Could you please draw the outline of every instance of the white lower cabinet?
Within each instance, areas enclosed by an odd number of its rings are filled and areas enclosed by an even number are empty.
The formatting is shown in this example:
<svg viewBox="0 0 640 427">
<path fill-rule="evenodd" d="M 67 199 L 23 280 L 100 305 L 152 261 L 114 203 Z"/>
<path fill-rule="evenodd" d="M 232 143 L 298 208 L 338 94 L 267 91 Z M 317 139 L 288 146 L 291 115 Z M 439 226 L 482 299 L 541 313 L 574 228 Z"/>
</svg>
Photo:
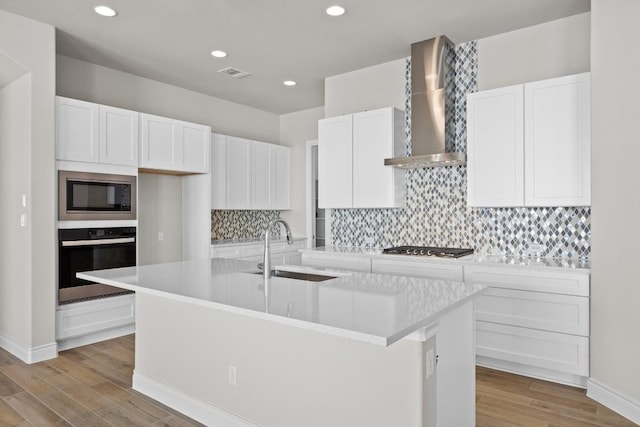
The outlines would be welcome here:
<svg viewBox="0 0 640 427">
<path fill-rule="evenodd" d="M 589 372 L 589 275 L 560 269 L 556 272 L 523 270 L 518 268 L 465 265 L 465 282 L 491 285 L 487 292 L 476 299 L 476 313 L 477 325 L 476 344 L 477 364 L 568 384 L 585 387 Z"/>
<path fill-rule="evenodd" d="M 586 378 L 589 374 L 589 338 L 584 336 L 578 336 L 480 321 L 476 322 L 476 352 L 478 364 L 501 369 L 505 369 L 521 374 L 534 376 L 580 386 L 586 385 Z M 579 378 L 573 376 L 585 377 L 585 383 Z"/>
<path fill-rule="evenodd" d="M 134 332 L 135 314 L 135 294 L 129 294 L 120 296 L 94 300 L 59 306 L 56 311 L 56 338 L 59 350 L 71 348 L 116 337 Z"/>
<path fill-rule="evenodd" d="M 463 281 L 463 268 L 462 264 L 456 263 L 429 263 L 418 261 L 390 260 L 378 259 L 374 258 L 372 261 L 372 273 L 400 275 L 401 276 L 419 277 L 457 281 Z"/>
</svg>

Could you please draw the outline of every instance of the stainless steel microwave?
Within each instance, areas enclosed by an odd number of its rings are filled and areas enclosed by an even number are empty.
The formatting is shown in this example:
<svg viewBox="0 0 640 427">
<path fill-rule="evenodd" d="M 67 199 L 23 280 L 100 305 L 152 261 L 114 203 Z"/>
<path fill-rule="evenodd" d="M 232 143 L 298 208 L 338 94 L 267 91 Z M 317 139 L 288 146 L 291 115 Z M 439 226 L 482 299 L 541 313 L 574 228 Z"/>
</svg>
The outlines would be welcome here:
<svg viewBox="0 0 640 427">
<path fill-rule="evenodd" d="M 115 175 L 68 171 L 60 170 L 58 175 L 59 183 L 59 220 L 136 220 L 136 176 L 124 175 Z"/>
</svg>

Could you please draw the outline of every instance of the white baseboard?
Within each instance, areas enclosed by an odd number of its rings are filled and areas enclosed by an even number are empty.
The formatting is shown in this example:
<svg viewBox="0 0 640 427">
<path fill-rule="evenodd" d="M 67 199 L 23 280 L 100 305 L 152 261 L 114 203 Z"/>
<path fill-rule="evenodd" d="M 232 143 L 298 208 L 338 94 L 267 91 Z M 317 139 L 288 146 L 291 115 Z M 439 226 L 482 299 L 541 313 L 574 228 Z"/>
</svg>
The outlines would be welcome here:
<svg viewBox="0 0 640 427">
<path fill-rule="evenodd" d="M 169 385 L 155 379 L 144 374 L 138 373 L 134 370 L 133 379 L 133 389 L 148 396 L 193 419 L 206 425 L 214 426 L 237 427 L 255 427 L 257 425 L 216 407 L 198 398 L 183 392 Z"/>
<path fill-rule="evenodd" d="M 135 332 L 135 324 L 130 324 L 124 326 L 88 334 L 76 337 L 67 338 L 58 340 L 58 351 L 62 351 L 111 339 L 131 334 Z"/>
<path fill-rule="evenodd" d="M 52 359 L 57 357 L 57 342 L 29 348 L 19 344 L 0 332 L 0 347 L 17 357 L 26 363 L 31 364 L 46 360 Z"/>
<path fill-rule="evenodd" d="M 640 402 L 635 401 L 593 379 L 589 379 L 587 386 L 587 396 L 635 423 L 640 425 Z"/>
</svg>

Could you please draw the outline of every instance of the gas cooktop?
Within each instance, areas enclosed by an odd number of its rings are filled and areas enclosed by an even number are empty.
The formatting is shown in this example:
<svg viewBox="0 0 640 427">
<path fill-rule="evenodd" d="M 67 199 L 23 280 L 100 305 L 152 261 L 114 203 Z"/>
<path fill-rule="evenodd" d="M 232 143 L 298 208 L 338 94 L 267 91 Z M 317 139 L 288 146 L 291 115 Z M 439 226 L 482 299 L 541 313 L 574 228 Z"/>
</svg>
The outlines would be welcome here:
<svg viewBox="0 0 640 427">
<path fill-rule="evenodd" d="M 383 254 L 408 255 L 419 256 L 432 256 L 450 258 L 457 258 L 474 253 L 474 249 L 449 248 L 445 248 L 422 246 L 400 246 L 383 249 Z"/>
</svg>

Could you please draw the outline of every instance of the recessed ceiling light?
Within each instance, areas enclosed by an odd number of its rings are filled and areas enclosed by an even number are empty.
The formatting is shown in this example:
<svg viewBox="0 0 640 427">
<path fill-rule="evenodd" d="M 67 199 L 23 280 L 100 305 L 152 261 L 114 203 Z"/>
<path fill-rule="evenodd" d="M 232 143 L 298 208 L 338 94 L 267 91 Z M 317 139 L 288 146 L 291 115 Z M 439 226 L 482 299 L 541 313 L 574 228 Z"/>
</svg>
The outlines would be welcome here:
<svg viewBox="0 0 640 427">
<path fill-rule="evenodd" d="M 213 50 L 211 53 L 211 55 L 217 58 L 223 58 L 227 56 L 227 52 L 220 50 Z"/>
<path fill-rule="evenodd" d="M 331 16 L 340 16 L 346 13 L 346 9 L 342 6 L 334 5 L 326 9 L 326 13 Z"/>
<path fill-rule="evenodd" d="M 113 9 L 107 6 L 101 5 L 100 6 L 96 6 L 94 9 L 95 12 L 100 15 L 106 17 L 113 17 L 117 15 L 117 12 Z"/>
<path fill-rule="evenodd" d="M 288 80 L 283 82 L 283 84 L 286 86 L 294 86 L 298 83 L 296 82 L 291 80 Z"/>
</svg>

